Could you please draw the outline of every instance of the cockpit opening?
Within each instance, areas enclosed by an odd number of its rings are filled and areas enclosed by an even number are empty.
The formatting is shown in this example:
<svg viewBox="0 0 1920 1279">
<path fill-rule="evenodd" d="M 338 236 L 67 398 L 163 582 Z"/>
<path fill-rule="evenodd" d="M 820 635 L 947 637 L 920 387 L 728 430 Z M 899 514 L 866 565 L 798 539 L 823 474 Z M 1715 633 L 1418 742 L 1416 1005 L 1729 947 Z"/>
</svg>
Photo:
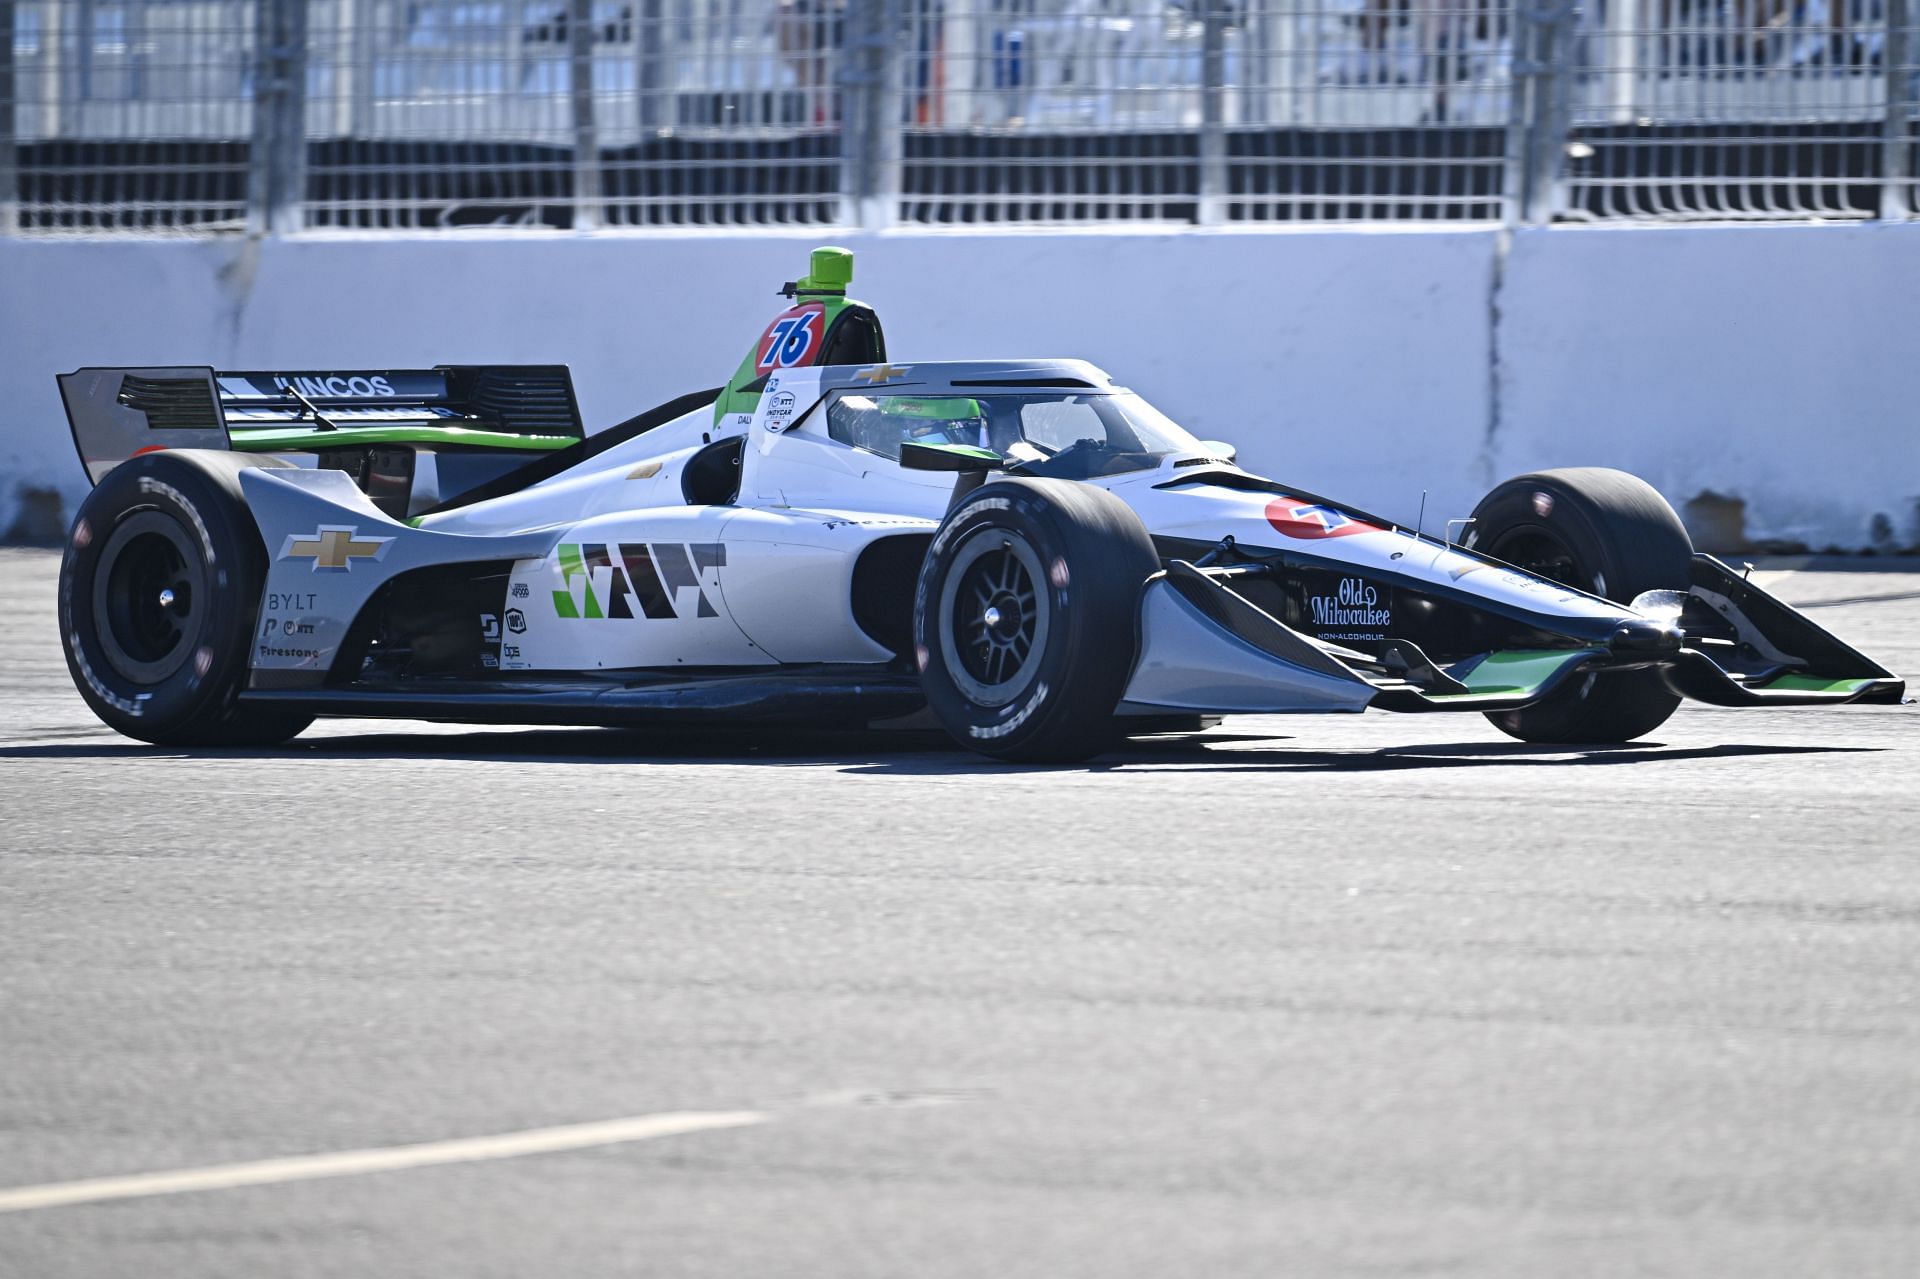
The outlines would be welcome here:
<svg viewBox="0 0 1920 1279">
<path fill-rule="evenodd" d="M 828 435 L 836 441 L 898 460 L 903 443 L 963 445 L 992 451 L 1007 461 L 1010 473 L 1082 479 L 1156 467 L 1165 457 L 1205 452 L 1199 441 L 1139 397 L 1126 392 L 994 391 L 962 396 L 942 395 L 843 393 L 831 400 L 827 412 Z"/>
</svg>

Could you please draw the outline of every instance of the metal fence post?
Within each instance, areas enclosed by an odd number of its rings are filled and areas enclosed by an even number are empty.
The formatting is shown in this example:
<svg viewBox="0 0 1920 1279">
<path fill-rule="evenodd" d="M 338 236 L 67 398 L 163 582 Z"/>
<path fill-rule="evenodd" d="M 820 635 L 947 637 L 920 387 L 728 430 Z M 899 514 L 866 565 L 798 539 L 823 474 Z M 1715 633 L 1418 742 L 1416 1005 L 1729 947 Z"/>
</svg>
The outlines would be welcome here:
<svg viewBox="0 0 1920 1279">
<path fill-rule="evenodd" d="M 574 230 L 589 231 L 598 230 L 602 223 L 600 163 L 595 112 L 593 54 L 592 0 L 570 0 L 568 11 L 569 84 L 574 142 L 573 174 Z"/>
<path fill-rule="evenodd" d="M 1609 0 L 1603 11 L 1605 33 L 1595 32 L 1594 37 L 1605 51 L 1603 65 L 1607 73 L 1603 92 L 1607 119 L 1614 124 L 1631 123 L 1642 92 L 1641 57 L 1645 17 L 1641 0 Z"/>
<path fill-rule="evenodd" d="M 372 59 L 371 0 L 337 0 L 336 25 L 332 41 L 333 109 L 330 129 L 335 137 L 345 139 L 369 136 L 372 128 Z"/>
<path fill-rule="evenodd" d="M 254 21 L 253 111 L 248 156 L 248 179 L 246 197 L 246 233 L 256 238 L 267 234 L 271 224 L 271 171 L 269 158 L 274 144 L 274 118 L 277 100 L 274 49 L 276 0 L 255 0 Z"/>
<path fill-rule="evenodd" d="M 877 0 L 879 27 L 874 48 L 876 88 L 872 103 L 871 144 L 868 153 L 872 176 L 868 186 L 869 193 L 861 224 L 868 229 L 877 230 L 892 226 L 896 220 L 902 189 L 906 120 L 904 77 L 906 61 L 902 56 L 902 45 L 908 34 L 901 0 Z"/>
<path fill-rule="evenodd" d="M 14 0 L 0 0 L 0 236 L 10 235 L 18 230 L 18 161 L 15 99 L 16 87 L 14 52 Z"/>
<path fill-rule="evenodd" d="M 282 62 L 277 147 L 273 159 L 275 180 L 272 219 L 275 233 L 304 230 L 307 153 L 306 103 L 308 43 L 308 5 L 305 0 L 283 0 L 284 11 L 281 19 L 286 53 Z"/>
<path fill-rule="evenodd" d="M 65 55 L 64 8 L 56 4 L 42 9 L 40 15 L 42 20 L 40 70 L 40 136 L 54 140 L 63 137 L 67 122 L 65 107 Z"/>
<path fill-rule="evenodd" d="M 255 32 L 256 77 L 247 200 L 247 232 L 255 236 L 299 230 L 303 224 L 305 158 L 306 0 L 257 0 Z"/>
<path fill-rule="evenodd" d="M 894 223 L 900 196 L 905 122 L 900 50 L 904 30 L 898 0 L 849 0 L 845 15 L 845 36 L 837 78 L 841 99 L 842 221 L 872 230 L 884 229 Z"/>
<path fill-rule="evenodd" d="M 663 96 L 669 87 L 664 49 L 663 17 L 661 0 L 638 0 L 634 21 L 637 120 L 644 144 L 659 129 L 674 122 L 662 112 Z"/>
<path fill-rule="evenodd" d="M 77 37 L 74 43 L 74 79 L 71 83 L 75 103 L 82 104 L 92 99 L 92 72 L 96 38 L 95 20 L 96 16 L 94 0 L 77 0 L 74 6 L 77 16 Z M 77 106 L 75 110 L 84 111 L 84 106 Z"/>
<path fill-rule="evenodd" d="M 1903 220 L 1915 216 L 1912 131 L 1911 120 L 1915 103 L 1910 0 L 1886 0 L 1886 32 L 1884 59 L 1887 77 L 1883 172 L 1880 213 L 1882 219 Z"/>
<path fill-rule="evenodd" d="M 1202 225 L 1219 225 L 1225 221 L 1226 186 L 1225 126 L 1225 62 L 1226 0 L 1203 0 L 1201 115 L 1199 159 L 1197 221 Z"/>
<path fill-rule="evenodd" d="M 835 71 L 840 127 L 840 208 L 838 222 L 849 226 L 860 226 L 870 169 L 867 152 L 870 142 L 866 129 L 871 88 L 863 65 L 872 11 L 878 0 L 848 0 L 843 16 L 843 41 Z"/>
<path fill-rule="evenodd" d="M 1543 0 L 1517 5 L 1514 15 L 1514 46 L 1503 202 L 1505 223 L 1511 225 L 1551 222 L 1557 205 L 1571 123 L 1573 30 L 1579 11 L 1570 0 Z"/>
</svg>

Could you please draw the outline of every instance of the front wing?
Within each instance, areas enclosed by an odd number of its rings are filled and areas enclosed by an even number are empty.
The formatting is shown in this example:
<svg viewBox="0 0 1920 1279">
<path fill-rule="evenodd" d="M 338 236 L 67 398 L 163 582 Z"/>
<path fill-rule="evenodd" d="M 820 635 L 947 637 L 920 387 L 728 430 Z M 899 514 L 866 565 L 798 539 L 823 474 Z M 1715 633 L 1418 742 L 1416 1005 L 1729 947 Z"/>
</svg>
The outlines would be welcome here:
<svg viewBox="0 0 1920 1279">
<path fill-rule="evenodd" d="M 1289 628 L 1231 587 L 1240 569 L 1207 569 L 1176 559 L 1148 584 L 1141 607 L 1140 658 L 1121 705 L 1122 714 L 1360 711 L 1370 707 L 1403 712 L 1506 711 L 1538 703 L 1577 675 L 1653 668 L 1675 694 L 1723 707 L 1899 703 L 1905 682 L 1709 555 L 1695 556 L 1690 598 L 1715 611 L 1733 632 L 1731 641 L 1690 633 L 1676 622 L 1664 628 L 1638 619 L 1604 644 L 1569 640 L 1565 647 L 1492 651 L 1441 667 L 1409 641 L 1389 640 L 1374 654 L 1345 648 Z"/>
</svg>

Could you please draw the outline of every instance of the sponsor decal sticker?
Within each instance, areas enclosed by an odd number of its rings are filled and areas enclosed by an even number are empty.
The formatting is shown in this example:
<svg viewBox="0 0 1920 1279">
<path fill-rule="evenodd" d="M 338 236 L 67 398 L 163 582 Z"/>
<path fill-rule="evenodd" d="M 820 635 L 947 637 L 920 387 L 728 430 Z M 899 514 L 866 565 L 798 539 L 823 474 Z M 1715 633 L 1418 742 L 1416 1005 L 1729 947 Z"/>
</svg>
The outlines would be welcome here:
<svg viewBox="0 0 1920 1279">
<path fill-rule="evenodd" d="M 210 565 L 217 564 L 218 558 L 210 534 L 196 507 L 176 488 L 162 481 L 143 475 L 138 482 L 138 491 L 165 496 L 177 504 L 190 518 L 200 539 L 206 562 Z M 219 580 L 224 585 L 225 578 L 223 572 Z"/>
<path fill-rule="evenodd" d="M 873 385 L 884 383 L 906 375 L 910 370 L 910 366 L 896 367 L 889 364 L 882 364 L 860 370 L 855 376 L 856 380 Z"/>
<path fill-rule="evenodd" d="M 521 634 L 526 631 L 527 625 L 524 613 L 520 608 L 510 608 L 506 614 L 506 622 L 507 630 L 514 634 Z"/>
<path fill-rule="evenodd" d="M 1292 497 L 1278 497 L 1269 503 L 1265 512 L 1267 520 L 1277 531 L 1290 538 L 1309 540 L 1385 531 L 1376 526 L 1347 515 L 1330 506 L 1310 503 Z"/>
<path fill-rule="evenodd" d="M 816 303 L 793 309 L 776 318 L 762 335 L 756 358 L 756 371 L 765 374 L 779 368 L 803 366 L 811 363 L 819 348 L 824 326 L 824 305 Z"/>
<path fill-rule="evenodd" d="M 312 558 L 314 571 L 350 571 L 355 559 L 383 559 L 394 539 L 390 537 L 359 538 L 355 526 L 319 526 L 311 535 L 288 535 L 277 558 L 288 559 Z"/>
<path fill-rule="evenodd" d="M 345 376 L 300 377 L 275 376 L 272 383 L 281 390 L 295 390 L 310 399 L 327 398 L 389 398 L 395 395 L 394 388 L 384 376 Z"/>
<path fill-rule="evenodd" d="M 1378 586 L 1359 577 L 1342 577 L 1332 591 L 1307 597 L 1312 624 L 1323 638 L 1381 639 L 1392 624 L 1391 596 Z"/>
<path fill-rule="evenodd" d="M 795 413 L 797 404 L 795 396 L 789 392 L 778 392 L 768 396 L 765 418 L 766 429 L 776 433 L 785 430 Z"/>
<path fill-rule="evenodd" d="M 292 647 L 273 645 L 263 642 L 257 645 L 256 651 L 258 659 L 288 659 L 297 661 L 303 664 L 312 664 L 317 662 L 321 655 L 318 650 L 302 647 Z"/>
<path fill-rule="evenodd" d="M 1046 699 L 1050 690 L 1044 681 L 1037 684 L 1035 691 L 1017 713 L 1000 723 L 987 726 L 969 725 L 969 734 L 976 739 L 991 740 L 1002 738 L 1015 731 L 1035 713 Z"/>
<path fill-rule="evenodd" d="M 683 617 L 682 591 L 693 592 L 693 617 L 708 618 L 719 617 L 702 584 L 703 575 L 717 581 L 717 570 L 726 566 L 726 549 L 723 543 L 581 544 L 562 543 L 556 551 L 562 587 L 551 594 L 556 618 L 592 620 L 649 618 L 668 619 Z"/>
</svg>

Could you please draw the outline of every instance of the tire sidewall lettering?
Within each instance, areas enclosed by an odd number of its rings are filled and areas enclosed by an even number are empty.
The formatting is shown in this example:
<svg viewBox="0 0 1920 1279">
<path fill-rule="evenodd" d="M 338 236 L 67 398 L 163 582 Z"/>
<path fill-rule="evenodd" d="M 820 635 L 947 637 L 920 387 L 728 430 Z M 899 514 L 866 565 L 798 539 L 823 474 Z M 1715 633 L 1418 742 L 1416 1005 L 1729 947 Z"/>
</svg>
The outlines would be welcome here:
<svg viewBox="0 0 1920 1279">
<path fill-rule="evenodd" d="M 135 459 L 108 473 L 83 503 L 76 523 L 85 521 L 92 535 L 68 540 L 60 577 L 58 609 L 63 646 L 76 685 L 104 723 L 139 736 L 212 713 L 223 703 L 231 705 L 245 672 L 252 603 L 233 599 L 229 563 L 245 563 L 244 538 L 252 528 L 242 529 L 206 497 L 217 492 L 215 479 L 175 452 Z M 157 511 L 173 519 L 204 557 L 205 580 L 212 585 L 211 597 L 200 604 L 210 610 L 201 641 L 213 654 L 204 664 L 197 653 L 179 669 L 147 688 L 109 668 L 94 629 L 104 623 L 95 615 L 92 584 L 102 552 L 121 523 L 142 511 Z"/>
<path fill-rule="evenodd" d="M 968 737 L 976 743 L 1015 744 L 1037 728 L 1055 693 L 1046 672 L 1057 662 L 1057 654 L 1073 642 L 1072 594 L 1068 575 L 1049 573 L 1045 584 L 1055 615 L 1045 650 L 1037 657 L 1042 669 L 1030 688 L 1004 705 L 986 709 L 970 702 L 949 677 L 933 628 L 939 625 L 933 589 L 960 547 L 976 532 L 995 527 L 1020 528 L 1050 566 L 1065 553 L 1048 503 L 1016 485 L 988 485 L 968 500 L 943 524 L 930 545 L 915 591 L 914 644 L 929 655 L 921 676 L 930 702 L 943 703 L 966 721 Z"/>
</svg>

